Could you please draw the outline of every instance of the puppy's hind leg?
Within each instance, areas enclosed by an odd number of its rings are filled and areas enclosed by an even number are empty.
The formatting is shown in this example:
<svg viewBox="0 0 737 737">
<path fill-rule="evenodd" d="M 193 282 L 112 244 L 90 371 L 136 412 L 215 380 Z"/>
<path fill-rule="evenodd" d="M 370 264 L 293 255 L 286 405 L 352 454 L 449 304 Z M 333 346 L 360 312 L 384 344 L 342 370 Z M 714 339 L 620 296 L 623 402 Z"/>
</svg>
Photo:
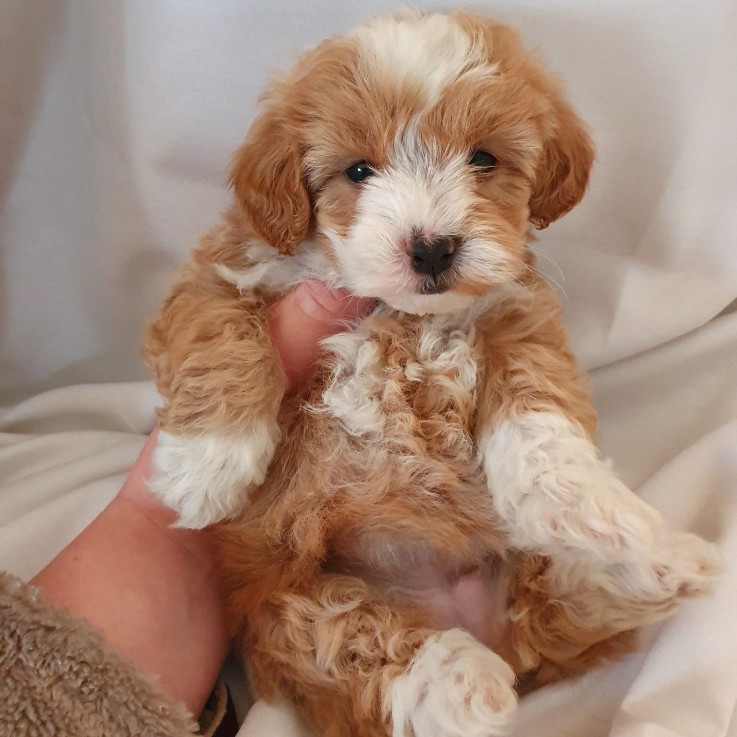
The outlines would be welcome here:
<svg viewBox="0 0 737 737">
<path fill-rule="evenodd" d="M 518 554 L 506 561 L 510 571 L 509 580 L 507 620 L 503 636 L 504 652 L 520 677 L 520 689 L 523 694 L 535 687 L 581 673 L 603 664 L 633 650 L 635 646 L 634 628 L 652 622 L 652 612 L 646 607 L 634 607 L 601 591 L 592 590 L 582 576 L 574 590 L 561 590 L 552 561 L 541 556 Z"/>
<path fill-rule="evenodd" d="M 278 695 L 291 697 L 313 728 L 323 737 L 374 737 L 380 733 L 393 737 L 502 737 L 508 734 L 510 718 L 515 709 L 514 673 L 507 663 L 464 631 L 455 629 L 440 633 L 414 625 L 380 600 L 358 579 L 346 575 L 321 574 L 309 590 L 284 591 L 270 597 L 247 622 L 247 642 L 257 694 L 270 699 Z"/>
</svg>

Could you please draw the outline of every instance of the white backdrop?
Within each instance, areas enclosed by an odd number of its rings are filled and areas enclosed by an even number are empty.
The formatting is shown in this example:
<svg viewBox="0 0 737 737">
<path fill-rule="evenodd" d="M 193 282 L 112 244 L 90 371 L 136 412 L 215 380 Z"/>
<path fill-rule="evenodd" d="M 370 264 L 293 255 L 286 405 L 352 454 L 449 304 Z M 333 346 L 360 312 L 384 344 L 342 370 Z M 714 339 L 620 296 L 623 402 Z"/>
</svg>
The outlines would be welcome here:
<svg viewBox="0 0 737 737">
<path fill-rule="evenodd" d="M 299 50 L 395 4 L 386 0 L 272 0 L 265 2 L 242 0 L 4 0 L 0 5 L 0 312 L 0 400 L 11 401 L 43 388 L 84 381 L 109 381 L 141 376 L 137 351 L 143 322 L 155 312 L 171 273 L 224 205 L 226 161 L 253 117 L 255 101 L 269 70 L 286 65 Z M 541 236 L 540 250 L 554 258 L 563 273 L 571 330 L 587 365 L 599 365 L 661 343 L 706 322 L 734 300 L 736 280 L 737 100 L 737 6 L 733 0 L 560 0 L 500 1 L 475 6 L 517 25 L 567 82 L 572 97 L 593 130 L 600 153 L 590 192 L 579 209 Z M 547 263 L 550 276 L 561 282 L 559 270 Z"/>
<path fill-rule="evenodd" d="M 173 272 L 226 203 L 225 175 L 229 154 L 245 133 L 269 70 L 285 66 L 299 50 L 395 4 L 386 0 L 269 0 L 0 0 L 0 403 L 10 408 L 0 415 L 0 566 L 30 576 L 88 521 L 114 491 L 152 420 L 154 396 L 147 383 L 64 389 L 34 397 L 51 388 L 142 378 L 138 355 L 143 324 L 157 309 Z M 593 371 L 597 404 L 602 414 L 602 443 L 625 477 L 678 524 L 718 540 L 731 564 L 737 552 L 737 133 L 737 3 L 731 0 L 501 0 L 466 5 L 517 25 L 567 83 L 571 98 L 592 128 L 600 153 L 589 193 L 581 207 L 540 235 L 541 266 L 564 289 L 567 318 L 578 354 Z M 643 654 L 577 683 L 545 690 L 525 702 L 516 734 L 542 737 L 655 736 L 711 737 L 737 733 L 731 717 L 737 695 L 737 576 L 731 566 L 714 599 L 693 604 L 656 634 Z M 427 9 L 457 3 L 418 2 Z"/>
</svg>

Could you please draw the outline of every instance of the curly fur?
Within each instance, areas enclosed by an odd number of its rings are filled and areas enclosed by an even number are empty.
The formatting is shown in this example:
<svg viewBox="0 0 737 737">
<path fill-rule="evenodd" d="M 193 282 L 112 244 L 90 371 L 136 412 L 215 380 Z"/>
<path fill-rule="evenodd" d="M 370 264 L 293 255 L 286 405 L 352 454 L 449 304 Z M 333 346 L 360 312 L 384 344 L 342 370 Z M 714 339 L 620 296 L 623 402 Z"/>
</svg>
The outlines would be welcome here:
<svg viewBox="0 0 737 737">
<path fill-rule="evenodd" d="M 660 519 L 615 477 L 592 443 L 596 422 L 586 383 L 569 352 L 556 299 L 535 270 L 528 246 L 530 222 L 542 228 L 574 207 L 584 193 L 594 153 L 586 129 L 540 62 L 523 49 L 514 30 L 467 14 L 425 15 L 409 11 L 320 44 L 269 89 L 262 114 L 232 161 L 236 200 L 223 225 L 204 239 L 147 337 L 147 355 L 166 401 L 160 420 L 170 438 L 155 483 L 161 494 L 176 480 L 175 505 L 192 527 L 231 517 L 217 528 L 233 627 L 242 637 L 258 696 L 289 699 L 323 737 L 506 734 L 515 703 L 510 674 L 517 674 L 520 691 L 586 670 L 632 647 L 631 630 L 669 615 L 681 598 L 705 592 L 719 564 L 713 549 L 698 538 L 665 530 Z M 266 328 L 266 309 L 300 280 L 316 277 L 381 301 L 372 314 L 324 342 L 324 357 L 297 394 L 285 397 L 285 380 Z M 427 276 L 413 268 L 409 254 L 417 235 L 427 239 L 451 235 L 460 245 L 447 274 Z M 472 168 L 469 157 L 476 148 L 493 153 L 498 163 L 487 172 Z M 361 185 L 347 179 L 345 169 L 363 160 L 376 172 Z"/>
</svg>

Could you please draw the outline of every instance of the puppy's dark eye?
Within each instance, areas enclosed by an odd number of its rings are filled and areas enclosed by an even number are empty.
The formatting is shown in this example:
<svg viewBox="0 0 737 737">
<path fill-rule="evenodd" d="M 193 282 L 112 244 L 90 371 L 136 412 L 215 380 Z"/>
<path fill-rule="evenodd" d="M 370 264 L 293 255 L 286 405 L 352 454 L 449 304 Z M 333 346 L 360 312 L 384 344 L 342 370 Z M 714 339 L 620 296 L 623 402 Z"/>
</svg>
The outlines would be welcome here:
<svg viewBox="0 0 737 737">
<path fill-rule="evenodd" d="M 375 174 L 375 170 L 365 161 L 359 161 L 345 170 L 345 173 L 349 179 L 357 183 L 361 183 L 369 177 Z"/>
<path fill-rule="evenodd" d="M 469 164 L 477 168 L 482 171 L 490 171 L 497 166 L 497 160 L 495 156 L 485 151 L 479 149 L 473 152 L 469 160 Z"/>
</svg>

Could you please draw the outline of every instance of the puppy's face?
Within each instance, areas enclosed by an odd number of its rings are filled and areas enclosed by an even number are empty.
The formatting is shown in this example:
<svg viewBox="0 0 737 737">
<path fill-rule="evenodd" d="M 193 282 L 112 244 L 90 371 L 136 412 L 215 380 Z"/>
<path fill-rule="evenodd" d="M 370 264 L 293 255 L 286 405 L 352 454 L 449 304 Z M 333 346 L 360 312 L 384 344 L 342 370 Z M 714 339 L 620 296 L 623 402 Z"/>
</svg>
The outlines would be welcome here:
<svg viewBox="0 0 737 737">
<path fill-rule="evenodd" d="M 358 295 L 379 298 L 398 310 L 418 313 L 451 311 L 467 307 L 475 298 L 518 278 L 524 270 L 528 222 L 543 227 L 575 205 L 584 192 L 594 152 L 583 126 L 535 59 L 523 51 L 513 30 L 465 14 L 427 15 L 411 13 L 373 22 L 342 39 L 327 41 L 308 54 L 289 75 L 275 83 L 261 119 L 257 120 L 234 160 L 233 185 L 257 234 L 287 254 L 309 235 L 328 255 L 346 286 Z"/>
</svg>

